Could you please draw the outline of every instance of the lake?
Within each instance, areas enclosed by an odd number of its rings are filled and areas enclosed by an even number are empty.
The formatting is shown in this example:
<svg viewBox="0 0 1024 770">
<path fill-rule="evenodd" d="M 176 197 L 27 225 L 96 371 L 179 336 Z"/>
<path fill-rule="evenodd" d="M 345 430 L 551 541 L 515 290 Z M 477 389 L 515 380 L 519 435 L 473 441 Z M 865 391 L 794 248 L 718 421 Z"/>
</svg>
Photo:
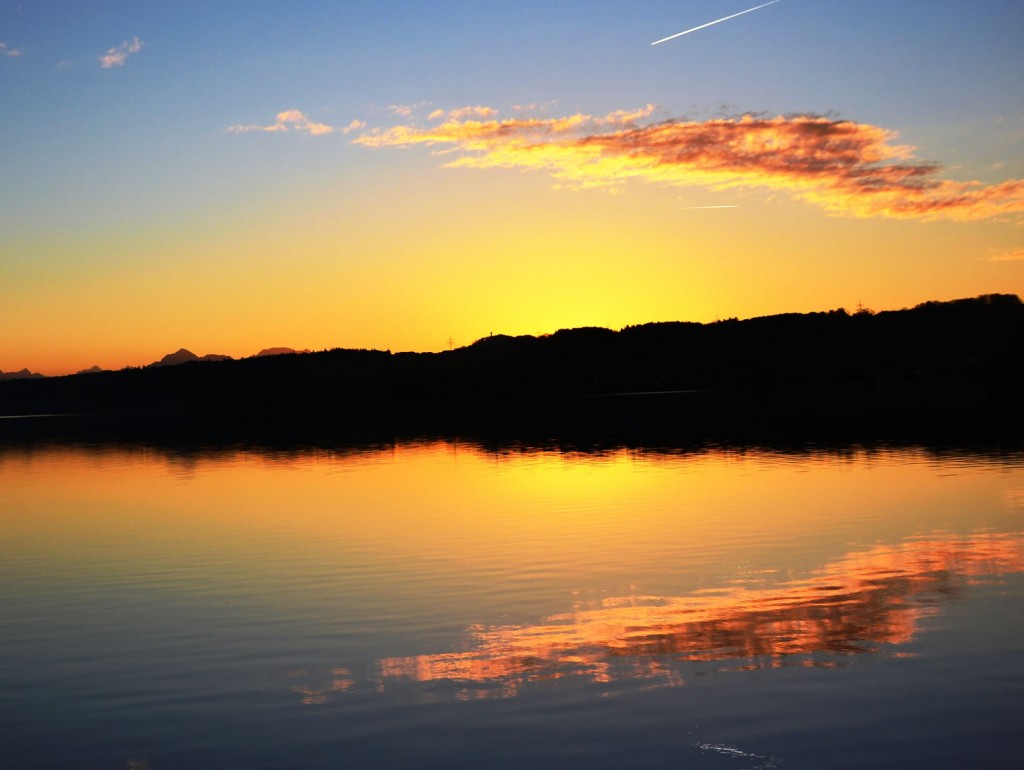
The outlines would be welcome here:
<svg viewBox="0 0 1024 770">
<path fill-rule="evenodd" d="M 176 768 L 1017 768 L 1024 758 L 1024 455 L 987 450 L 840 447 L 794 450 L 748 447 L 567 449 L 433 440 L 350 448 L 31 445 L 0 448 L 0 767 L 165 770 Z"/>
</svg>

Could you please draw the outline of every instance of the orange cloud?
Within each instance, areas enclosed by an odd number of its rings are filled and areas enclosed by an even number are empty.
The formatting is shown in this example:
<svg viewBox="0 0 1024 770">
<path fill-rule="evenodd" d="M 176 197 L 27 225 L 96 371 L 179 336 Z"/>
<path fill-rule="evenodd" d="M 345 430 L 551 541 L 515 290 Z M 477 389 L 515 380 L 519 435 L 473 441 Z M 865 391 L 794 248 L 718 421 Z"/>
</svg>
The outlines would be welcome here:
<svg viewBox="0 0 1024 770">
<path fill-rule="evenodd" d="M 275 123 L 268 125 L 240 125 L 232 126 L 227 129 L 228 133 L 267 132 L 286 132 L 291 130 L 308 133 L 315 136 L 328 134 L 333 132 L 334 128 L 326 124 L 313 122 L 299 110 L 291 109 L 277 114 Z M 363 122 L 354 120 L 346 127 L 342 129 L 342 133 L 348 133 L 364 126 Z"/>
<path fill-rule="evenodd" d="M 990 256 L 989 256 L 986 261 L 994 262 L 1015 261 L 1024 261 L 1024 247 L 998 253 Z"/>
<path fill-rule="evenodd" d="M 340 129 L 343 134 L 348 134 L 354 131 L 359 130 L 365 128 L 367 124 L 363 121 L 357 119 L 353 119 L 348 125 Z"/>
<path fill-rule="evenodd" d="M 430 127 L 400 125 L 362 135 L 354 143 L 369 147 L 450 145 L 449 151 L 460 153 L 448 167 L 534 169 L 549 173 L 563 186 L 574 188 L 613 188 L 635 180 L 679 186 L 702 185 L 718 190 L 735 188 L 783 191 L 837 215 L 970 221 L 1024 213 L 1024 180 L 1010 180 L 995 185 L 940 179 L 940 164 L 915 160 L 913 147 L 895 144 L 896 132 L 876 126 L 812 115 L 722 118 L 700 122 L 677 119 L 646 123 L 655 108 L 650 105 L 638 110 L 613 112 L 603 117 L 580 114 L 554 118 L 468 119 L 448 113 L 444 122 Z"/>
</svg>

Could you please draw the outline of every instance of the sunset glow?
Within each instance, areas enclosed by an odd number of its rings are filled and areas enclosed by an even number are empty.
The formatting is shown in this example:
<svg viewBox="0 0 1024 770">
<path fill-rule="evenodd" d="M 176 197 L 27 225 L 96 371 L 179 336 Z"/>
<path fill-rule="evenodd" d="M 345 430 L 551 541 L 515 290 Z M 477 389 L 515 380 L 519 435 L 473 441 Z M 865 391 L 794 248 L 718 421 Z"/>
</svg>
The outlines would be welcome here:
<svg viewBox="0 0 1024 770">
<path fill-rule="evenodd" d="M 914 161 L 913 148 L 892 144 L 895 133 L 878 127 L 812 116 L 761 118 L 750 116 L 699 123 L 672 120 L 640 127 L 635 122 L 650 115 L 652 107 L 631 112 L 621 111 L 598 119 L 585 114 L 550 120 L 450 121 L 434 128 L 395 127 L 355 139 L 355 143 L 371 147 L 450 144 L 467 154 L 447 163 L 448 167 L 542 169 L 574 188 L 610 187 L 635 179 L 679 186 L 705 186 L 715 191 L 752 188 L 787 191 L 832 213 L 864 217 L 978 220 L 1009 213 L 1019 223 L 1024 212 L 1024 180 L 1011 180 L 995 185 L 937 179 L 938 166 Z M 615 130 L 599 132 L 608 125 Z"/>
<path fill-rule="evenodd" d="M 272 346 L 438 351 L 495 333 L 544 335 L 562 328 L 753 316 L 863 306 L 879 310 L 990 293 L 1024 294 L 1024 95 L 1019 48 L 1024 9 L 1010 0 L 987 3 L 985 12 L 951 0 L 873 4 L 774 2 L 751 7 L 712 0 L 683 4 L 557 6 L 532 1 L 502 8 L 459 2 L 372 5 L 311 2 L 296 10 L 230 1 L 215 5 L 116 2 L 101 12 L 88 4 L 0 3 L 0 82 L 5 98 L 0 246 L 0 370 L 55 374 L 147 364 L 179 348 L 242 357 Z"/>
</svg>

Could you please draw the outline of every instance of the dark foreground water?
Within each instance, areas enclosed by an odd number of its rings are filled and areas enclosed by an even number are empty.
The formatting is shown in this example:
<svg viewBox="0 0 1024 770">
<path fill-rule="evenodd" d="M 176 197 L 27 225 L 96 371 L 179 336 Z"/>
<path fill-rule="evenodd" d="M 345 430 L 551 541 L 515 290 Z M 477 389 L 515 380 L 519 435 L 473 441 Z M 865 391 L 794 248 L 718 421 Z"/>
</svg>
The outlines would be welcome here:
<svg viewBox="0 0 1024 770">
<path fill-rule="evenodd" d="M 920 450 L 783 452 L 750 450 L 570 452 L 484 449 L 442 441 L 336 453 L 328 450 L 171 452 L 140 447 L 8 449 L 0 451 L 0 766 L 7 768 L 752 768 L 1015 768 L 1024 766 L 1024 466 L 1019 456 Z"/>
</svg>

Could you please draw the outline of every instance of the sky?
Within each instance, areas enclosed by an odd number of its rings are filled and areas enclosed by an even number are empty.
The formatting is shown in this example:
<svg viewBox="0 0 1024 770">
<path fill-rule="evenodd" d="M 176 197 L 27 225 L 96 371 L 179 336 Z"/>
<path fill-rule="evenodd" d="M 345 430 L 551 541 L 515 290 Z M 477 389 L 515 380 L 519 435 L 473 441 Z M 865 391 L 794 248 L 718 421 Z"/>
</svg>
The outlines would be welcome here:
<svg viewBox="0 0 1024 770">
<path fill-rule="evenodd" d="M 1015 0 L 782 0 L 657 45 L 652 42 L 754 7 L 758 0 L 431 2 L 161 0 L 0 1 L 0 371 L 30 370 L 49 375 L 146 364 L 178 349 L 243 357 L 272 346 L 437 351 L 495 334 L 546 334 L 562 328 L 719 319 L 859 307 L 882 310 L 990 293 L 1024 293 L 1024 3 Z"/>
</svg>

